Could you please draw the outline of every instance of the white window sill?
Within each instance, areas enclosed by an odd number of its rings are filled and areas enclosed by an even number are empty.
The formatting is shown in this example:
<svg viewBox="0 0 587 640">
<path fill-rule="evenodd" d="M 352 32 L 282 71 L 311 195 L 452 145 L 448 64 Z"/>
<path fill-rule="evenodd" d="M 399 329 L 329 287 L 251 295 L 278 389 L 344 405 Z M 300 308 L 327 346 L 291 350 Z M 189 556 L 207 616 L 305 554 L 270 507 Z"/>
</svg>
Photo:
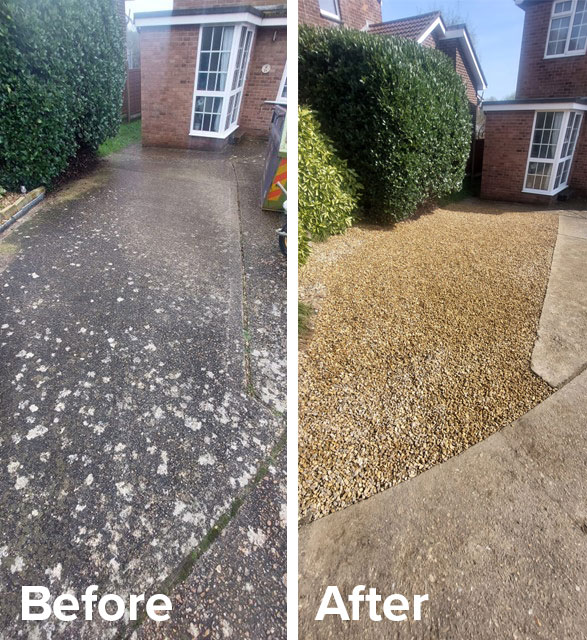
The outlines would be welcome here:
<svg viewBox="0 0 587 640">
<path fill-rule="evenodd" d="M 342 23 L 342 19 L 337 15 L 321 9 L 320 12 L 321 17 L 322 17 L 335 22 Z"/>
<path fill-rule="evenodd" d="M 224 139 L 232 133 L 238 128 L 238 124 L 233 124 L 230 128 L 223 132 L 212 132 L 195 130 L 191 130 L 189 133 L 190 136 L 195 137 L 203 137 L 220 139 Z"/>
<path fill-rule="evenodd" d="M 552 59 L 565 58 L 585 55 L 586 51 L 587 50 L 584 50 L 580 51 L 574 51 L 561 54 L 557 54 L 547 55 L 545 53 L 544 59 Z"/>
<path fill-rule="evenodd" d="M 522 189 L 522 193 L 534 194 L 539 195 L 548 196 L 552 196 L 556 195 L 565 189 L 568 188 L 568 184 L 559 186 L 557 189 L 550 191 L 545 191 L 534 189 L 525 189 L 527 188 Z"/>
</svg>

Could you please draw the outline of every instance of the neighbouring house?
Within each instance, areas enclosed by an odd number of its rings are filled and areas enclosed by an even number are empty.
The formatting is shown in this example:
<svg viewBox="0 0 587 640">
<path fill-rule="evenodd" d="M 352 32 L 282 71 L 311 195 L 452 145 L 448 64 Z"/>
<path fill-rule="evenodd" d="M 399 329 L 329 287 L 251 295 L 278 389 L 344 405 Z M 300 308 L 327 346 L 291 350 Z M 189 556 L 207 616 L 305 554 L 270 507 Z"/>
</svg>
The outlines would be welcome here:
<svg viewBox="0 0 587 640">
<path fill-rule="evenodd" d="M 486 115 L 485 136 L 485 152 L 482 181 L 481 196 L 490 199 L 547 204 L 557 198 L 565 198 L 574 193 L 581 196 L 587 195 L 587 134 L 583 125 L 583 115 L 587 107 L 587 0 L 513 0 L 525 13 L 524 28 L 515 100 L 485 103 L 483 108 Z"/>
<path fill-rule="evenodd" d="M 439 11 L 401 19 L 369 25 L 369 32 L 374 34 L 395 36 L 417 41 L 421 45 L 439 50 L 446 54 L 451 60 L 457 73 L 461 76 L 465 85 L 474 125 L 476 121 L 477 109 L 481 101 L 478 94 L 487 88 L 486 80 L 465 24 L 451 25 L 446 25 Z"/>
<path fill-rule="evenodd" d="M 135 14 L 135 23 L 139 32 L 141 59 L 142 140 L 145 145 L 185 148 L 221 149 L 233 138 L 244 133 L 266 137 L 270 127 L 274 104 L 287 104 L 286 40 L 286 4 L 276 4 L 275 0 L 258 0 L 254 5 L 227 0 L 226 4 L 221 0 L 175 0 L 172 10 Z"/>
<path fill-rule="evenodd" d="M 299 23 L 314 26 L 343 26 L 356 29 L 364 29 L 373 23 L 381 21 L 381 0 L 298 0 Z"/>
<path fill-rule="evenodd" d="M 437 11 L 385 22 L 381 22 L 381 4 L 379 0 L 299 0 L 299 15 L 301 23 L 313 26 L 346 26 L 378 35 L 399 37 L 414 40 L 423 46 L 434 48 L 446 54 L 452 62 L 456 71 L 462 78 L 465 86 L 473 124 L 472 134 L 475 138 L 478 108 L 481 102 L 480 93 L 487 88 L 486 79 L 465 24 L 446 25 L 441 13 Z"/>
</svg>

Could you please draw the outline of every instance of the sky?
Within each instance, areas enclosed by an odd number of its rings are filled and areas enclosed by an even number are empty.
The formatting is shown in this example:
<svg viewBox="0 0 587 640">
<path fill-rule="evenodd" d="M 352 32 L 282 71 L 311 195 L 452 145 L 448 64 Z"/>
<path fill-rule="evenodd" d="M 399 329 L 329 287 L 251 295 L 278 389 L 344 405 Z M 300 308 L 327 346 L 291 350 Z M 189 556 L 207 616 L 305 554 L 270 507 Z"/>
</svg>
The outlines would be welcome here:
<svg viewBox="0 0 587 640">
<path fill-rule="evenodd" d="M 450 24 L 455 18 L 460 22 L 465 22 L 473 37 L 475 50 L 486 78 L 488 87 L 484 94 L 486 100 L 490 98 L 504 99 L 515 92 L 523 26 L 524 13 L 512 0 L 382 0 L 382 9 L 383 21 L 406 17 L 440 9 Z"/>
<path fill-rule="evenodd" d="M 125 3 L 127 15 L 129 12 L 133 13 L 164 10 L 172 10 L 173 0 L 126 0 Z M 226 4 L 231 4 L 228 0 Z"/>
<path fill-rule="evenodd" d="M 488 87 L 484 95 L 485 99 L 493 98 L 504 99 L 515 92 L 523 25 L 524 12 L 514 4 L 514 0 L 382 0 L 382 10 L 383 20 L 391 20 L 436 10 L 441 10 L 449 23 L 464 21 L 473 37 L 476 52 L 487 80 Z M 127 12 L 153 11 L 172 8 L 172 0 L 126 0 Z"/>
</svg>

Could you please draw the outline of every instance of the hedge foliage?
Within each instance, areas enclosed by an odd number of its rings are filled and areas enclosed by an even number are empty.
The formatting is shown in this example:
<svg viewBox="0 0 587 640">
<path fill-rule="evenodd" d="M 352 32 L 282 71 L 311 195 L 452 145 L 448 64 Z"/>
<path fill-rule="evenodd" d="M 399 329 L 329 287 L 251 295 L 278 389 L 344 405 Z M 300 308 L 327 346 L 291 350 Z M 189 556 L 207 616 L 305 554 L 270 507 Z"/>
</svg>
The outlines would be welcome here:
<svg viewBox="0 0 587 640">
<path fill-rule="evenodd" d="M 327 29 L 302 26 L 299 32 L 299 102 L 315 109 L 324 130 L 358 175 L 365 188 L 362 202 L 366 215 L 378 220 L 401 220 L 412 214 L 425 201 L 442 197 L 461 188 L 472 137 L 472 120 L 463 82 L 447 55 L 406 40 L 369 34 L 348 29 Z"/>
<path fill-rule="evenodd" d="M 321 240 L 332 234 L 341 233 L 352 225 L 358 209 L 358 202 L 362 188 L 354 171 L 348 167 L 346 161 L 340 158 L 330 140 L 322 133 L 313 113 L 309 110 L 299 108 L 298 113 L 299 118 L 298 131 L 298 257 L 300 265 L 305 262 L 309 254 L 309 239 Z"/>
<path fill-rule="evenodd" d="M 18 189 L 22 184 L 30 189 L 42 185 L 48 185 L 65 170 L 72 158 L 80 151 L 93 153 L 106 138 L 116 135 L 121 119 L 122 95 L 125 79 L 123 30 L 114 0 L 0 0 L 0 184 L 10 189 Z"/>
</svg>

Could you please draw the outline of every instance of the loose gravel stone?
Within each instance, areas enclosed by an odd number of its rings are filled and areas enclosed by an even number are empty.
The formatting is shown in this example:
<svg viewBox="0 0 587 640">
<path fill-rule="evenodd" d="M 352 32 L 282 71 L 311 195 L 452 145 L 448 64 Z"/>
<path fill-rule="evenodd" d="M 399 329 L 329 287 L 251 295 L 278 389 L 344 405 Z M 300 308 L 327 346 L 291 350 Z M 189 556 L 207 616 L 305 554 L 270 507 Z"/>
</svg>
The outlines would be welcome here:
<svg viewBox="0 0 587 640">
<path fill-rule="evenodd" d="M 558 223 L 556 214 L 470 200 L 391 227 L 358 226 L 315 247 L 308 263 L 300 272 L 300 298 L 318 309 L 310 341 L 300 355 L 299 402 L 299 463 L 300 517 L 306 521 L 331 513 L 412 477 L 470 447 L 518 418 L 551 394 L 553 390 L 530 371 L 530 359 L 546 289 Z"/>
</svg>

